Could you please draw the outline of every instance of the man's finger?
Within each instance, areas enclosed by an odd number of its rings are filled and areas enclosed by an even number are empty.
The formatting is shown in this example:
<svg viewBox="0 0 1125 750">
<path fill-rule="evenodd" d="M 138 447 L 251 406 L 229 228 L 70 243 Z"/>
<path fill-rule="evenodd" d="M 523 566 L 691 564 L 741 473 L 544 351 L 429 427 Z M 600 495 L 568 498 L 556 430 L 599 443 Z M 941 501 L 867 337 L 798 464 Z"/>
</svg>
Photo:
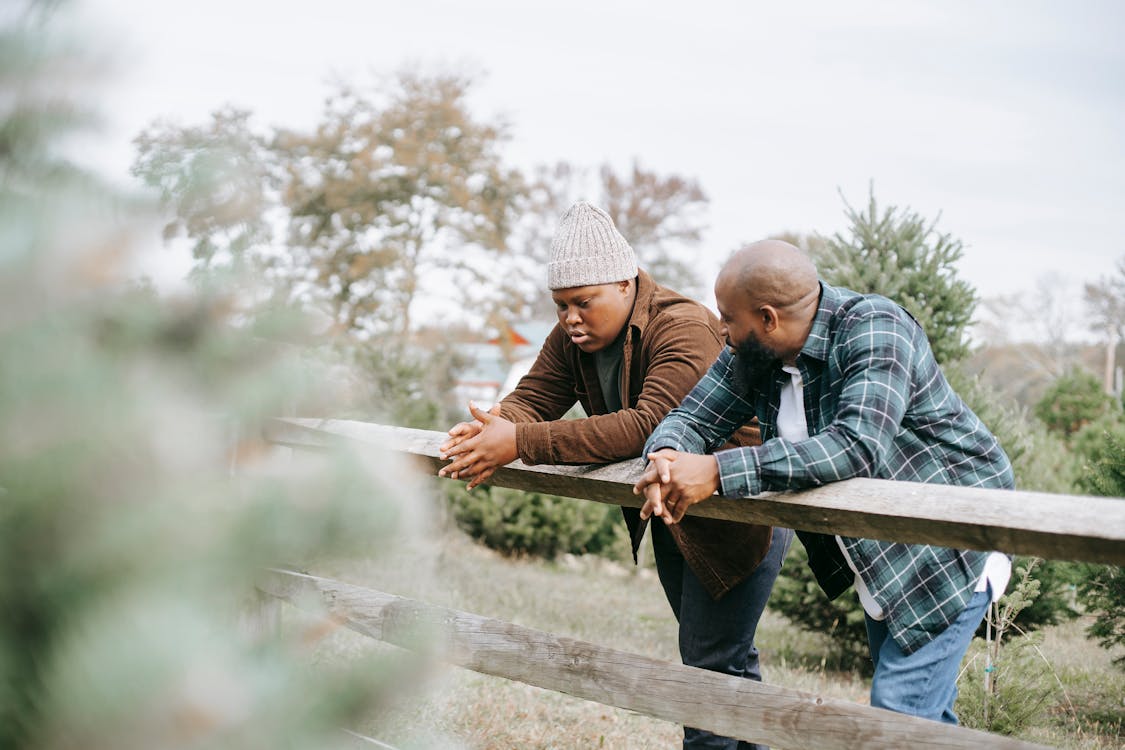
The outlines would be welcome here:
<svg viewBox="0 0 1125 750">
<path fill-rule="evenodd" d="M 666 512 L 666 508 L 663 501 L 663 494 L 661 486 L 656 483 L 650 483 L 644 489 L 644 495 L 646 499 L 645 507 L 649 508 L 652 515 L 659 516 L 663 516 Z"/>
<path fill-rule="evenodd" d="M 674 485 L 661 484 L 661 501 L 663 505 L 664 512 L 662 517 L 665 523 L 670 525 L 676 522 L 681 514 L 676 513 L 681 504 L 681 498 L 679 493 Z"/>
<path fill-rule="evenodd" d="M 467 490 L 471 490 L 480 485 L 487 482 L 490 477 L 494 474 L 495 470 L 494 468 L 489 468 L 482 471 L 472 479 L 467 486 Z"/>
<path fill-rule="evenodd" d="M 439 451 L 445 452 L 457 445 L 478 435 L 484 426 L 478 421 L 475 420 L 471 422 L 463 422 L 456 425 L 448 431 L 450 438 L 439 447 Z"/>
<path fill-rule="evenodd" d="M 454 472 L 451 478 L 462 481 L 470 482 L 477 476 L 478 472 L 474 465 L 470 465 Z"/>
<path fill-rule="evenodd" d="M 680 491 L 674 487 L 668 487 L 665 492 L 664 500 L 666 507 L 665 521 L 669 524 L 674 524 L 681 521 L 691 503 L 684 496 Z"/>
<path fill-rule="evenodd" d="M 678 503 L 672 511 L 670 515 L 669 523 L 677 523 L 681 521 L 686 513 L 687 507 L 687 503 Z"/>
<path fill-rule="evenodd" d="M 647 457 L 651 464 L 656 470 L 661 482 L 666 483 L 671 482 L 671 465 L 674 459 L 674 454 L 670 455 L 670 451 L 663 450 L 657 452 L 648 454 Z"/>
<path fill-rule="evenodd" d="M 640 479 L 634 485 L 633 490 L 634 494 L 643 494 L 648 486 L 659 482 L 659 478 L 651 463 L 644 471 Z"/>
<path fill-rule="evenodd" d="M 464 434 L 470 430 L 470 423 L 462 422 L 453 426 L 448 432 L 451 437 L 455 437 Z"/>
<path fill-rule="evenodd" d="M 471 479 L 466 488 L 470 490 L 481 484 L 486 482 L 496 470 L 492 467 L 487 467 L 479 470 L 474 469 Z"/>
<path fill-rule="evenodd" d="M 482 425 L 486 425 L 494 419 L 497 415 L 492 413 L 491 411 L 485 411 L 479 408 L 474 402 L 470 401 L 469 406 L 470 412 L 474 418 L 482 423 Z"/>
<path fill-rule="evenodd" d="M 476 462 L 475 454 L 469 453 L 461 455 L 450 463 L 439 470 L 438 475 L 443 477 L 452 475 L 452 478 L 459 478 L 455 475 L 465 473 L 470 466 Z"/>
<path fill-rule="evenodd" d="M 646 520 L 653 514 L 659 515 L 662 511 L 659 501 L 659 492 L 656 493 L 656 500 L 650 497 L 649 487 L 652 487 L 656 485 L 646 485 L 643 493 L 645 500 L 640 511 L 640 516 L 642 520 Z M 634 486 L 634 493 L 638 494 L 637 486 Z"/>
<path fill-rule="evenodd" d="M 472 450 L 478 443 L 470 438 L 463 438 L 453 441 L 448 441 L 447 446 L 443 446 L 444 452 L 448 455 L 457 455 Z"/>
<path fill-rule="evenodd" d="M 474 451 L 479 443 L 475 436 L 471 438 L 463 438 L 456 441 L 451 441 L 441 448 L 439 457 L 443 460 L 454 460 L 458 457 Z"/>
<path fill-rule="evenodd" d="M 446 442 L 439 447 L 439 456 L 442 460 L 446 460 L 456 453 L 462 452 L 464 448 L 460 451 L 456 450 L 458 447 L 462 446 L 465 441 L 465 438 L 457 438 L 459 439 L 450 440 Z"/>
</svg>

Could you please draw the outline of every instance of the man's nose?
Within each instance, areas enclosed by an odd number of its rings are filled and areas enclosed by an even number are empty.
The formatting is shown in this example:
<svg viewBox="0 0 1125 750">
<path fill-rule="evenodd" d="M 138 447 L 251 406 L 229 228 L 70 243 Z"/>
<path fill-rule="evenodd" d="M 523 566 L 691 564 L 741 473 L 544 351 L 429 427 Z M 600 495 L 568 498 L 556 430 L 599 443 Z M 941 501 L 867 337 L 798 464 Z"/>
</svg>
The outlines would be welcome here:
<svg viewBox="0 0 1125 750">
<path fill-rule="evenodd" d="M 565 316 L 565 320 L 567 324 L 574 325 L 578 324 L 581 319 L 578 309 L 572 307 L 567 309 Z"/>
</svg>

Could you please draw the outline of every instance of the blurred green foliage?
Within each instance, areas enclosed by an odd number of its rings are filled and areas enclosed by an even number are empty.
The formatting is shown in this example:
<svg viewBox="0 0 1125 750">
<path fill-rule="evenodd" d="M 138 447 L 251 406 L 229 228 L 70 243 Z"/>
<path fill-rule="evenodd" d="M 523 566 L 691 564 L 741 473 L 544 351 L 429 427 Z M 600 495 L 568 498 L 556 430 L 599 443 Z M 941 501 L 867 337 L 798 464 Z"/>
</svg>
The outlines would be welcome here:
<svg viewBox="0 0 1125 750">
<path fill-rule="evenodd" d="M 388 424 L 419 429 L 444 430 L 455 421 L 464 405 L 455 403 L 453 397 L 457 374 L 467 362 L 454 343 L 445 342 L 429 350 L 419 349 L 411 350 L 391 344 L 382 347 L 366 346 L 345 346 L 341 351 L 358 377 L 353 384 L 354 400 L 352 407 L 360 417 L 377 413 Z"/>
<path fill-rule="evenodd" d="M 189 296 L 167 298 L 128 280 L 138 223 L 151 217 L 66 159 L 59 145 L 83 123 L 74 82 L 87 74 L 81 40 L 58 38 L 55 21 L 65 4 L 24 2 L 2 15 L 0 73 L 6 92 L 0 99 L 0 571 L 0 748 L 334 747 L 344 745 L 340 728 L 378 706 L 390 685 L 402 682 L 380 659 L 312 670 L 300 638 L 240 626 L 255 598 L 254 582 L 269 565 L 309 565 L 327 557 L 376 554 L 409 520 L 399 504 L 405 473 L 379 456 L 339 452 L 289 457 L 261 440 L 266 420 L 296 407 L 324 411 L 334 398 L 316 355 L 294 345 L 308 323 L 293 311 L 242 312 L 236 292 L 219 284 Z"/>
</svg>

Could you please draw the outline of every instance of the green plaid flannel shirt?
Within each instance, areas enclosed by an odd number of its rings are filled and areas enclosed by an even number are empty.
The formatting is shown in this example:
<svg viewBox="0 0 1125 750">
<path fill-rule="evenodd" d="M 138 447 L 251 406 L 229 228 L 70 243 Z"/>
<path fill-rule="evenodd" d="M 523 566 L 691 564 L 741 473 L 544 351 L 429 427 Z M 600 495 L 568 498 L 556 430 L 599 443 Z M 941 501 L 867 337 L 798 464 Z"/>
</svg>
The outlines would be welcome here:
<svg viewBox="0 0 1125 750">
<path fill-rule="evenodd" d="M 1015 486 L 1010 462 L 996 439 L 946 382 L 920 325 L 902 308 L 882 296 L 861 294 L 823 284 L 819 306 L 808 338 L 796 360 L 804 385 L 804 402 L 810 439 L 794 442 L 776 436 L 780 393 L 789 377 L 779 366 L 761 380 L 736 389 L 732 353 L 726 348 L 699 383 L 659 425 L 646 444 L 646 453 L 662 448 L 699 453 L 715 452 L 738 427 L 757 415 L 764 444 L 716 452 L 723 496 L 738 498 L 771 491 L 800 489 L 853 477 L 873 477 L 916 482 L 1000 488 Z M 865 584 L 883 611 L 891 635 L 908 654 L 941 633 L 965 608 L 981 575 L 987 553 L 848 537 L 841 537 Z M 833 537 L 799 531 L 817 581 L 831 599 L 837 597 L 855 581 Z"/>
</svg>

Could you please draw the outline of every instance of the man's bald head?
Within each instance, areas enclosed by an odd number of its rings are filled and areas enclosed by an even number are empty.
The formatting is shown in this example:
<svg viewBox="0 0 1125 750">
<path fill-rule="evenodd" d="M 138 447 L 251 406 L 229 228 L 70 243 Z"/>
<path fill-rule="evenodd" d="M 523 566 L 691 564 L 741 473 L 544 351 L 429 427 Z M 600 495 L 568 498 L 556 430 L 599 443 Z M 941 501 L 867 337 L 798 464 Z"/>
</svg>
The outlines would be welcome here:
<svg viewBox="0 0 1125 750">
<path fill-rule="evenodd" d="M 760 304 L 767 304 L 779 308 L 785 308 L 803 300 L 820 289 L 815 266 L 807 254 L 796 246 L 781 240 L 769 239 L 753 243 L 735 252 L 723 267 L 716 282 L 716 287 L 730 283 L 734 289 Z"/>
<path fill-rule="evenodd" d="M 818 307 L 820 286 L 814 264 L 804 252 L 789 243 L 778 240 L 764 240 L 747 246 L 733 254 L 721 271 L 715 285 L 716 301 L 725 338 L 748 373 L 759 367 L 770 368 L 776 360 L 792 364 L 807 339 Z"/>
</svg>

